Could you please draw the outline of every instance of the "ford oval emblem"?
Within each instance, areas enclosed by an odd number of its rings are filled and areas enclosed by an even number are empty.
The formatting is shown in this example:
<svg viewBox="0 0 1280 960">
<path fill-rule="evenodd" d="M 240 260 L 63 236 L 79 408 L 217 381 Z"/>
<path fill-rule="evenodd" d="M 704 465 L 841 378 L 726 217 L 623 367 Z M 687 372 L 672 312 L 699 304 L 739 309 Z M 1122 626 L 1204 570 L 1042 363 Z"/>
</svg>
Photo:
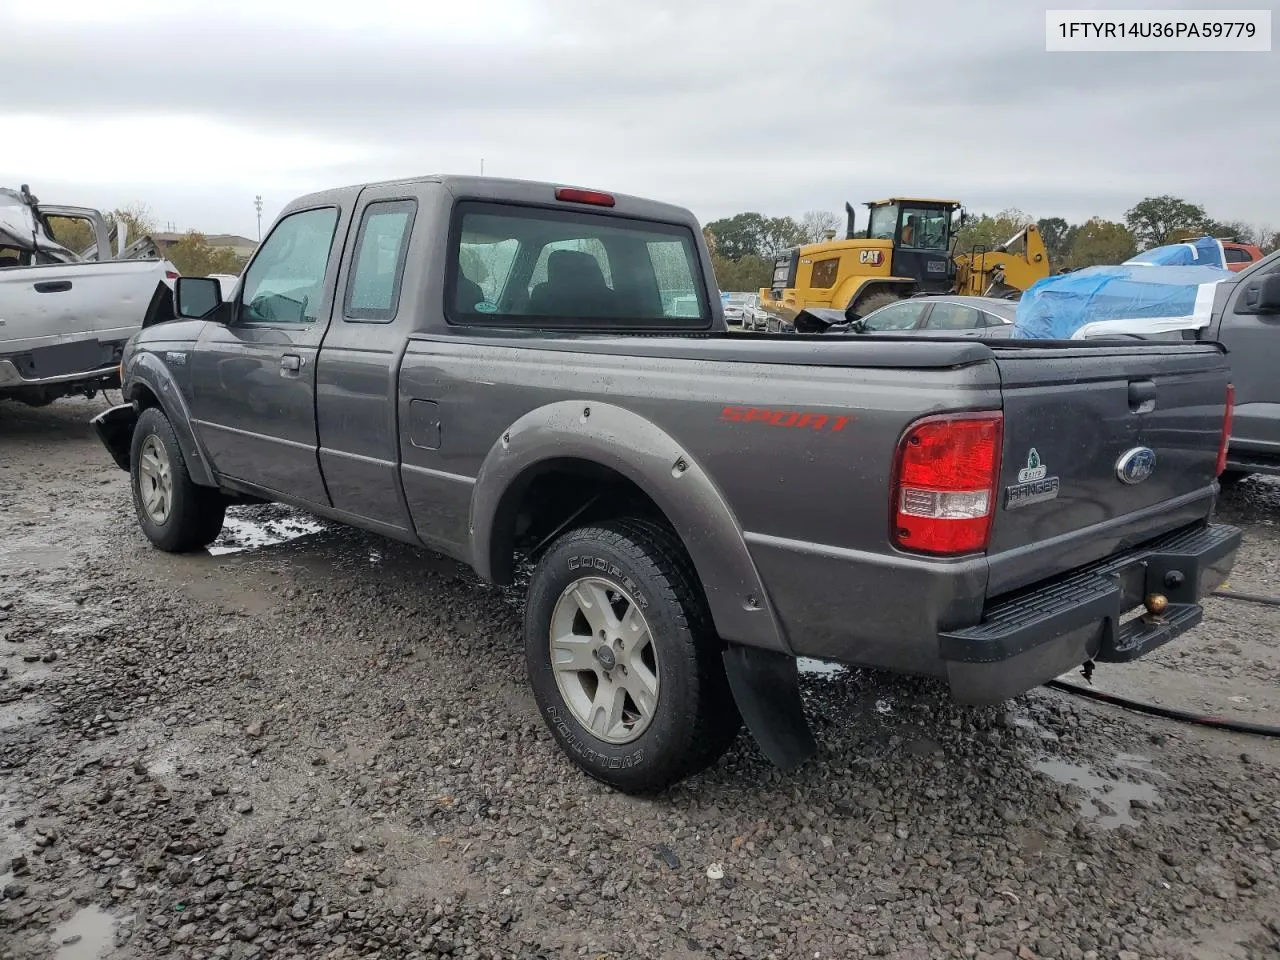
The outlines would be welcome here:
<svg viewBox="0 0 1280 960">
<path fill-rule="evenodd" d="M 1147 447 L 1136 447 L 1127 451 L 1117 460 L 1115 469 L 1117 477 L 1123 484 L 1132 485 L 1143 482 L 1153 474 L 1156 463 L 1156 452 Z"/>
</svg>

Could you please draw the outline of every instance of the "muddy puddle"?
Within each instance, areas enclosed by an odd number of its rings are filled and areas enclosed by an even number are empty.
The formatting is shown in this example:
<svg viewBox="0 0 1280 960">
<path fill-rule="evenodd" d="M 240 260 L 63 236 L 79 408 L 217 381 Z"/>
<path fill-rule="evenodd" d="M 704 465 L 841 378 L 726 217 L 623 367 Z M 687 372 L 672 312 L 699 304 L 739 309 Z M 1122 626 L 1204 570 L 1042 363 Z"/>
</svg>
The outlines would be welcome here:
<svg viewBox="0 0 1280 960">
<path fill-rule="evenodd" d="M 816 676 L 836 676 L 846 673 L 848 668 L 842 664 L 805 657 L 799 657 L 796 662 L 800 673 Z"/>
<path fill-rule="evenodd" d="M 116 919 L 96 906 L 81 909 L 69 919 L 56 927 L 50 938 L 55 949 L 54 960 L 97 960 L 106 956 L 114 947 L 115 939 Z"/>
<path fill-rule="evenodd" d="M 319 533 L 327 529 L 327 525 L 307 515 L 277 507 L 253 507 L 228 510 L 221 533 L 215 542 L 207 548 L 210 555 L 219 556 L 245 552 L 276 545 Z"/>
<path fill-rule="evenodd" d="M 17 700 L 9 703 L 0 704 L 0 731 L 6 731 L 15 729 L 47 719 L 52 713 L 52 709 L 46 704 L 38 704 L 28 700 Z"/>
<path fill-rule="evenodd" d="M 1107 830 L 1125 825 L 1138 826 L 1140 821 L 1133 816 L 1132 809 L 1153 809 L 1161 805 L 1159 793 L 1153 784 L 1123 779 L 1106 779 L 1087 766 L 1056 759 L 1042 759 L 1032 763 L 1033 769 L 1054 781 L 1075 788 L 1082 796 L 1077 798 L 1079 812 L 1084 819 L 1094 821 Z M 1149 773 L 1156 773 L 1144 758 L 1122 754 L 1126 762 L 1121 763 L 1118 756 L 1116 764 Z"/>
</svg>

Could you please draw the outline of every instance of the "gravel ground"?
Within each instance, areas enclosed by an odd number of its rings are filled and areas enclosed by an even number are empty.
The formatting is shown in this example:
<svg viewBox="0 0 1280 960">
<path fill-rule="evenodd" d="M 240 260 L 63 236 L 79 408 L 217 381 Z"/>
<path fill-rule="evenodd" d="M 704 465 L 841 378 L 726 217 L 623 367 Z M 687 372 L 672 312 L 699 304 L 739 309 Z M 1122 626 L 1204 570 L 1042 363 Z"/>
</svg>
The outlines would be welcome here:
<svg viewBox="0 0 1280 960">
<path fill-rule="evenodd" d="M 39 410 L 0 406 L 0 958 L 593 958 L 954 957 L 1251 960 L 1280 952 L 1280 748 L 1273 742 L 1146 718 L 1043 689 L 1000 709 L 958 709 L 931 683 L 856 672 L 810 673 L 807 692 L 822 755 L 790 778 L 776 774 L 745 735 L 720 765 L 654 801 L 622 797 L 581 776 L 552 744 L 524 684 L 517 599 L 484 586 L 449 561 L 273 508 L 239 509 L 210 554 L 171 558 L 145 544 L 133 519 L 126 480 L 92 438 L 85 421 L 102 403 L 64 402 Z M 1103 688 L 1273 722 L 1280 714 L 1279 609 L 1215 600 L 1202 626 L 1148 662 L 1095 676 Z M 1248 549 L 1232 587 L 1277 593 L 1279 486 L 1251 480 L 1229 496 L 1222 511 L 1248 527 Z"/>
</svg>

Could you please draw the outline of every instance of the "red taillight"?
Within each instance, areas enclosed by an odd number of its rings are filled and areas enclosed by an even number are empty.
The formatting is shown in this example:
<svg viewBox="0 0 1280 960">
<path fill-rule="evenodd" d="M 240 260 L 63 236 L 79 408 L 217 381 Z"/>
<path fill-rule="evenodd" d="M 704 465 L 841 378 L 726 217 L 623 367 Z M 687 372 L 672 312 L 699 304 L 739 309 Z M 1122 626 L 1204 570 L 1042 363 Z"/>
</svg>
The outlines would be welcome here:
<svg viewBox="0 0 1280 960">
<path fill-rule="evenodd" d="M 613 196 L 607 193 L 577 188 L 562 187 L 556 189 L 556 200 L 588 204 L 611 207 L 615 206 L 615 200 Z"/>
<path fill-rule="evenodd" d="M 934 554 L 959 554 L 985 550 L 988 545 L 1001 460 L 1003 416 L 999 413 L 942 415 L 917 421 L 900 441 L 896 457 L 891 510 L 893 518 L 892 540 L 901 549 Z"/>
<path fill-rule="evenodd" d="M 166 279 L 171 280 L 175 280 L 179 277 L 179 273 L 175 271 L 166 271 Z"/>
<path fill-rule="evenodd" d="M 1233 423 L 1234 398 L 1235 396 L 1233 384 L 1228 384 L 1226 398 L 1226 408 L 1223 421 L 1221 438 L 1216 467 L 1216 476 L 1221 476 L 1226 468 L 1229 444 Z"/>
</svg>

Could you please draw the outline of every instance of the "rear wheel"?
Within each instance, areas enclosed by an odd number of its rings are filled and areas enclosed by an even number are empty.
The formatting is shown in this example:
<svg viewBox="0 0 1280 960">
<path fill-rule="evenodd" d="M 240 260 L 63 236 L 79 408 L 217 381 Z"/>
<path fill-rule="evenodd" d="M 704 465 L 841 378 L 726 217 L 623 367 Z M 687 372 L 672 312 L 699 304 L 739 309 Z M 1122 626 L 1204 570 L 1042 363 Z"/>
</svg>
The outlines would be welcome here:
<svg viewBox="0 0 1280 960">
<path fill-rule="evenodd" d="M 849 311 L 847 315 L 851 318 L 864 317 L 874 311 L 903 299 L 901 295 L 892 291 L 881 291 L 869 295 L 857 301 L 856 306 Z"/>
<path fill-rule="evenodd" d="M 720 644 L 692 567 L 675 535 L 659 524 L 636 520 L 618 520 L 564 534 L 539 561 L 531 580 L 525 620 L 526 662 L 532 688 L 542 716 L 562 749 L 587 774 L 625 793 L 655 793 L 713 764 L 731 744 L 742 724 L 723 669 Z"/>
<path fill-rule="evenodd" d="M 153 407 L 142 412 L 134 430 L 130 462 L 131 484 L 135 509 L 142 531 L 155 546 L 168 552 L 186 552 L 203 548 L 215 540 L 223 526 L 226 501 L 216 489 L 199 486 L 192 481 L 171 425 L 162 410 Z"/>
</svg>

